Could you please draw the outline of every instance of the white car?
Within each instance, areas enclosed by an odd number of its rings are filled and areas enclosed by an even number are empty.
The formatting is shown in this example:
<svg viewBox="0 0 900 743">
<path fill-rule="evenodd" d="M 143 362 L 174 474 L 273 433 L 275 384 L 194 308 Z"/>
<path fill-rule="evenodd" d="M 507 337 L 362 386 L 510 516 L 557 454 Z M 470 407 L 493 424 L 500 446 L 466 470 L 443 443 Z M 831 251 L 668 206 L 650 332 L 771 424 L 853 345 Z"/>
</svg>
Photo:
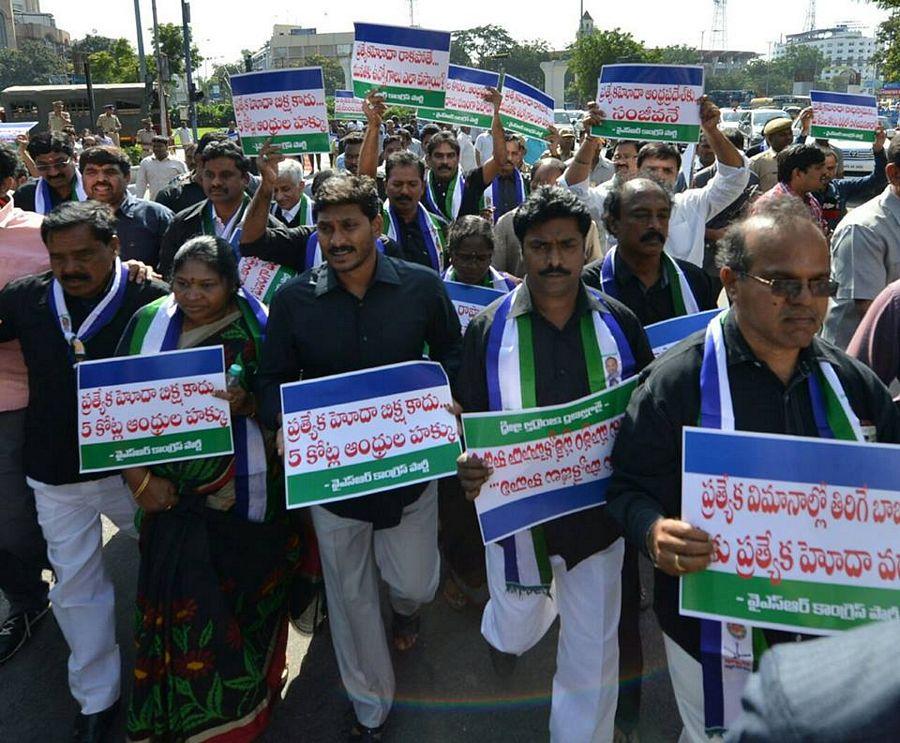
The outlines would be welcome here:
<svg viewBox="0 0 900 743">
<path fill-rule="evenodd" d="M 740 131 L 743 133 L 742 122 L 749 124 L 749 117 L 751 113 L 749 110 L 741 109 L 723 109 L 721 112 L 721 118 L 717 128 L 727 134 L 731 132 Z M 746 134 L 744 144 L 746 148 Z"/>
<path fill-rule="evenodd" d="M 751 147 L 763 141 L 763 131 L 765 126 L 770 120 L 778 118 L 791 118 L 783 109 L 755 109 L 743 113 L 745 114 L 741 121 L 740 128 L 749 139 Z"/>
<path fill-rule="evenodd" d="M 874 171 L 875 162 L 871 143 L 838 139 L 828 139 L 829 146 L 840 151 L 843 162 L 843 175 L 849 177 L 855 177 L 869 175 Z M 817 141 L 810 136 L 806 140 L 806 144 L 813 144 Z"/>
</svg>

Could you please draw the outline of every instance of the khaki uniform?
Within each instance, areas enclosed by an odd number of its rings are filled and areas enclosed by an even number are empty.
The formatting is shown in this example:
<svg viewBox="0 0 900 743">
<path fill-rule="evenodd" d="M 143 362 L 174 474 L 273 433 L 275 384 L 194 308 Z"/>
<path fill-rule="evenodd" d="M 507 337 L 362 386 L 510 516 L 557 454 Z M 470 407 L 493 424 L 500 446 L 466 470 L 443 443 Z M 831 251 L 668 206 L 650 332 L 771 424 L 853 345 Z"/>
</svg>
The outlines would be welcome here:
<svg viewBox="0 0 900 743">
<path fill-rule="evenodd" d="M 759 180 L 759 192 L 763 193 L 775 186 L 778 181 L 777 153 L 770 149 L 768 149 L 756 155 L 750 159 L 750 170 L 758 176 Z"/>
<path fill-rule="evenodd" d="M 119 146 L 119 136 L 118 132 L 121 128 L 121 123 L 116 115 L 104 113 L 99 116 L 97 120 L 97 125 L 113 142 L 117 146 Z"/>
<path fill-rule="evenodd" d="M 58 114 L 52 111 L 48 117 L 49 128 L 51 133 L 62 133 L 65 127 L 72 126 L 71 118 L 68 112 L 64 111 Z"/>
</svg>

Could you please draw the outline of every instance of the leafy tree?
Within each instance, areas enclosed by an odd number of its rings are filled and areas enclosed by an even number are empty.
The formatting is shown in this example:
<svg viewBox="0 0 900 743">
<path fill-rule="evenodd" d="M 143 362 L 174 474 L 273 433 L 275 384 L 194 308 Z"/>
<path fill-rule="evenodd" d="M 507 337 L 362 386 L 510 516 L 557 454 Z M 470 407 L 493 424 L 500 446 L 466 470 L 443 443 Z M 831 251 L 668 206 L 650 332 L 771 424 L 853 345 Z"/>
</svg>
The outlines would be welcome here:
<svg viewBox="0 0 900 743">
<path fill-rule="evenodd" d="M 456 31 L 451 34 L 451 46 L 450 61 L 455 64 L 470 66 L 483 66 L 493 56 L 510 52 L 518 44 L 503 27 L 492 25 L 484 25 L 465 30 Z"/>
<path fill-rule="evenodd" d="M 0 49 L 0 90 L 13 85 L 40 85 L 49 83 L 49 76 L 66 72 L 66 62 L 44 43 L 33 40 L 26 40 L 20 44 L 18 50 Z"/>
<path fill-rule="evenodd" d="M 303 62 L 304 66 L 318 66 L 322 68 L 323 72 L 324 84 L 326 96 L 333 96 L 335 89 L 344 89 L 345 81 L 344 71 L 338 60 L 332 57 L 326 57 L 319 54 L 315 54 L 305 58 Z"/>
<path fill-rule="evenodd" d="M 624 61 L 639 62 L 647 61 L 649 54 L 643 43 L 635 39 L 631 34 L 617 28 L 607 31 L 597 30 L 592 34 L 580 37 L 570 48 L 571 56 L 569 67 L 575 74 L 575 86 L 580 100 L 591 100 L 596 96 L 599 73 L 603 65 Z"/>
<path fill-rule="evenodd" d="M 695 48 L 684 45 L 672 45 L 669 46 L 651 49 L 647 52 L 647 61 L 662 64 L 693 65 L 700 64 L 701 59 L 699 51 Z"/>
<path fill-rule="evenodd" d="M 879 25 L 876 35 L 877 43 L 877 49 L 872 60 L 878 67 L 883 78 L 886 82 L 900 82 L 900 11 L 895 11 L 886 21 Z M 900 8 L 900 2 L 892 2 L 889 7 Z M 879 6 L 888 7 L 888 2 L 879 2 Z"/>
<path fill-rule="evenodd" d="M 479 65 L 482 69 L 505 72 L 539 88 L 543 89 L 544 76 L 539 64 L 549 58 L 550 51 L 547 43 L 542 40 L 523 42 L 522 44 L 516 43 L 505 52 L 498 53 L 508 55 L 502 57 L 498 56 L 485 58 Z"/>
<path fill-rule="evenodd" d="M 174 76 L 183 74 L 185 70 L 184 57 L 184 39 L 181 24 L 164 23 L 158 25 L 159 31 L 160 49 L 161 53 L 167 56 L 170 74 Z M 156 41 L 151 29 L 151 44 L 147 51 L 148 74 L 156 75 L 155 45 Z M 191 50 L 191 61 L 193 70 L 198 70 L 203 60 L 196 45 L 192 41 Z"/>
</svg>

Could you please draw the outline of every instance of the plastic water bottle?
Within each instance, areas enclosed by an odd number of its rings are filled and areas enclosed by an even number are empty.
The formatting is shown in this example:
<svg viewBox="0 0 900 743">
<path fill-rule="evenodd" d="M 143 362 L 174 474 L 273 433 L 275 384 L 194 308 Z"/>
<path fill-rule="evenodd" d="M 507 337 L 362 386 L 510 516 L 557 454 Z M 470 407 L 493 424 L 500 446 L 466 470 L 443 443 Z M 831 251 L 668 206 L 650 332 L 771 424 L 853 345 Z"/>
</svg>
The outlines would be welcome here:
<svg viewBox="0 0 900 743">
<path fill-rule="evenodd" d="M 240 387 L 240 379 L 242 372 L 242 368 L 240 364 L 234 363 L 228 369 L 225 376 L 226 382 L 226 389 L 230 391 Z"/>
</svg>

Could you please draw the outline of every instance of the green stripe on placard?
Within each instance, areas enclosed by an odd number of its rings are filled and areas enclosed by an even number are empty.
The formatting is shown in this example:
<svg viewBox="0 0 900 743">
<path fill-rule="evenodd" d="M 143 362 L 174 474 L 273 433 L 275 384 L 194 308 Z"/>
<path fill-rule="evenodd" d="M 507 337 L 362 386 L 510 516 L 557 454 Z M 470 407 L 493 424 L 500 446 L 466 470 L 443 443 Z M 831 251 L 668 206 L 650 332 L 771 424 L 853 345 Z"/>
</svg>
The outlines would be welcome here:
<svg viewBox="0 0 900 743">
<path fill-rule="evenodd" d="M 81 445 L 81 472 L 89 472 L 123 468 L 145 464 L 213 456 L 227 453 L 232 450 L 231 428 L 220 428 L 186 431 L 158 436 L 150 436 L 132 440 Z"/>
<path fill-rule="evenodd" d="M 708 570 L 682 577 L 682 609 L 730 617 L 749 624 L 759 623 L 776 624 L 830 631 L 845 630 L 867 623 L 876 618 L 879 609 L 890 613 L 892 608 L 900 606 L 900 590 L 816 583 L 786 579 L 774 587 L 768 577 L 742 578 L 738 575 Z M 757 611 L 750 611 L 750 594 L 757 594 L 762 602 L 769 596 L 776 596 L 787 602 L 803 602 L 803 610 L 798 606 L 788 607 L 793 610 L 761 609 Z M 865 618 L 846 617 L 839 615 L 855 605 L 865 611 Z"/>
<path fill-rule="evenodd" d="M 270 140 L 272 144 L 279 145 L 283 155 L 291 155 L 311 153 L 330 153 L 330 145 L 328 133 L 312 133 L 307 134 L 264 136 L 246 136 L 241 138 L 241 143 L 244 153 L 249 156 L 255 156 L 266 142 Z"/>
<path fill-rule="evenodd" d="M 303 507 L 312 502 L 335 501 L 395 488 L 418 481 L 431 480 L 456 473 L 456 460 L 460 452 L 460 444 L 446 444 L 375 461 L 369 460 L 356 464 L 322 470 L 310 473 L 292 475 L 287 478 L 287 508 Z M 336 480 L 343 482 L 347 477 L 353 482 L 335 492 L 331 483 Z M 405 468 L 406 472 L 391 473 L 396 468 Z M 429 463 L 427 469 L 420 467 L 423 462 Z"/>
<path fill-rule="evenodd" d="M 492 124 L 493 117 L 490 115 L 445 109 L 422 109 L 417 112 L 417 118 L 428 121 L 489 129 Z"/>
<path fill-rule="evenodd" d="M 339 120 L 360 121 L 365 120 L 365 114 L 361 111 L 357 113 L 335 113 L 332 119 L 335 120 Z"/>
<path fill-rule="evenodd" d="M 700 125 L 665 124 L 649 122 L 614 122 L 606 119 L 600 126 L 591 126 L 591 135 L 619 139 L 630 139 L 648 141 L 694 143 L 699 142 L 700 130 Z"/>
<path fill-rule="evenodd" d="M 538 139 L 542 139 L 547 136 L 548 132 L 547 128 L 542 126 L 529 123 L 509 116 L 505 114 L 501 114 L 500 118 L 504 128 L 507 131 L 533 137 Z"/>
<path fill-rule="evenodd" d="M 592 401 L 602 395 L 603 408 L 586 417 L 582 416 L 566 421 L 566 415 L 583 410 L 593 403 L 582 403 L 532 412 L 504 411 L 484 416 L 464 417 L 463 422 L 466 443 L 472 448 L 487 448 L 531 442 L 565 430 L 574 430 L 595 422 L 603 421 L 624 413 L 637 382 L 637 376 L 629 380 L 592 397 Z"/>
<path fill-rule="evenodd" d="M 818 139 L 826 139 L 831 138 L 865 142 L 875 142 L 875 134 L 874 130 L 864 130 L 847 128 L 811 125 L 811 136 Z"/>
<path fill-rule="evenodd" d="M 445 103 L 446 91 L 430 91 L 407 87 L 397 86 L 382 86 L 375 83 L 368 83 L 354 79 L 353 86 L 354 97 L 362 99 L 369 90 L 377 88 L 384 96 L 386 104 L 394 104 L 403 106 L 442 109 Z"/>
</svg>

